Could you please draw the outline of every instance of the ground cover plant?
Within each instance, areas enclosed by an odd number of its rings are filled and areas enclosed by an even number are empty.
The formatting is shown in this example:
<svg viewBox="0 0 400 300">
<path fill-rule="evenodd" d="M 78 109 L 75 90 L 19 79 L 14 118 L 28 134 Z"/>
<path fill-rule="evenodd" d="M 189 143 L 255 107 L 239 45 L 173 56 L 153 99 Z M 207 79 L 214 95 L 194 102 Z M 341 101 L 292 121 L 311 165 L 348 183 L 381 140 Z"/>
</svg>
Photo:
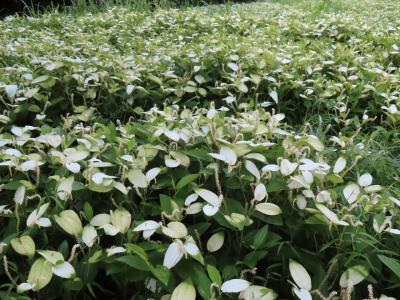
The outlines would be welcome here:
<svg viewBox="0 0 400 300">
<path fill-rule="evenodd" d="M 146 11 L 117 6 L 93 12 L 69 13 L 53 11 L 33 17 L 8 17 L 0 22 L 0 255 L 2 259 L 0 299 L 93 299 L 105 297 L 112 299 L 396 299 L 400 286 L 399 153 L 400 146 L 397 127 L 399 119 L 399 4 L 395 1 L 368 0 L 352 2 L 309 1 L 305 2 L 275 1 L 247 4 Z"/>
</svg>

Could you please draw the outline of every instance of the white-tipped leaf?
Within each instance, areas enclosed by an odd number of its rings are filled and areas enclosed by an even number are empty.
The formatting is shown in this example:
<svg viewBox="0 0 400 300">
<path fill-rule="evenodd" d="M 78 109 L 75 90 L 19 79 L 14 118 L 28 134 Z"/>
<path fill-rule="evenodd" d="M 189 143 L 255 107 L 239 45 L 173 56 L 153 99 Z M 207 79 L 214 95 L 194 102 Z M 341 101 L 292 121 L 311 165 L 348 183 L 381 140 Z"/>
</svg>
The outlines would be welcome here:
<svg viewBox="0 0 400 300">
<path fill-rule="evenodd" d="M 249 160 L 245 160 L 245 167 L 258 181 L 260 178 L 260 173 L 257 167 L 253 162 Z"/>
<path fill-rule="evenodd" d="M 365 279 L 369 274 L 369 272 L 367 268 L 361 265 L 356 265 L 346 270 L 342 275 L 340 279 L 340 285 L 342 288 L 346 288 L 350 286 L 354 287 L 356 285 Z"/>
<path fill-rule="evenodd" d="M 71 278 L 75 276 L 75 270 L 72 265 L 68 262 L 64 262 L 57 264 L 54 266 L 52 268 L 53 273 L 58 276 L 62 278 Z"/>
<path fill-rule="evenodd" d="M 287 176 L 291 175 L 296 169 L 298 165 L 297 163 L 292 163 L 288 160 L 286 159 L 282 159 L 282 160 L 280 163 L 280 168 L 282 175 Z"/>
<path fill-rule="evenodd" d="M 363 187 L 366 187 L 371 185 L 372 184 L 373 178 L 371 174 L 367 173 L 366 173 L 362 175 L 358 178 L 358 184 Z"/>
<path fill-rule="evenodd" d="M 261 183 L 258 183 L 254 191 L 254 199 L 258 201 L 261 201 L 265 199 L 267 195 L 267 191 L 265 185 Z"/>
<path fill-rule="evenodd" d="M 256 210 L 262 213 L 267 215 L 272 216 L 278 215 L 282 213 L 280 207 L 272 203 L 260 203 L 255 206 L 255 208 Z"/>
<path fill-rule="evenodd" d="M 83 228 L 82 235 L 82 240 L 88 247 L 92 247 L 97 238 L 97 232 L 93 225 L 87 225 Z"/>
<path fill-rule="evenodd" d="M 224 236 L 225 238 L 224 232 L 220 231 L 212 235 L 207 242 L 207 250 L 210 252 L 215 252 L 222 248 L 222 247 L 224 243 Z"/>
<path fill-rule="evenodd" d="M 336 175 L 337 174 L 341 172 L 345 169 L 347 162 L 345 158 L 341 157 L 339 157 L 335 163 L 333 171 Z"/>
<path fill-rule="evenodd" d="M 241 279 L 231 279 L 233 280 L 229 280 L 223 283 L 221 287 L 221 291 L 224 293 L 238 293 L 244 290 L 250 286 L 250 284 L 248 281 Z"/>
<path fill-rule="evenodd" d="M 142 172 L 143 171 L 136 169 L 134 169 L 129 171 L 127 176 L 128 176 L 129 181 L 133 184 L 134 187 L 142 188 L 146 188 L 148 185 L 148 181 L 146 177 Z"/>
<path fill-rule="evenodd" d="M 343 190 L 343 193 L 345 198 L 349 204 L 356 202 L 360 193 L 360 188 L 357 184 L 353 183 L 349 183 Z"/>
<path fill-rule="evenodd" d="M 217 207 L 219 207 L 221 204 L 222 200 L 213 192 L 206 189 L 196 189 L 195 191 L 200 197 L 211 205 Z"/>
<path fill-rule="evenodd" d="M 149 182 L 156 178 L 159 173 L 160 173 L 161 169 L 157 167 L 151 169 L 146 172 L 145 176 L 147 180 L 147 182 Z"/>
<path fill-rule="evenodd" d="M 304 289 L 310 291 L 312 287 L 312 283 L 311 278 L 309 274 L 305 268 L 299 263 L 293 260 L 289 260 L 289 269 L 291 276 L 296 284 L 299 288 Z"/>
<path fill-rule="evenodd" d="M 312 298 L 311 294 L 308 290 L 304 289 L 299 289 L 295 287 L 292 289 L 295 295 L 301 300 L 312 300 Z"/>
<path fill-rule="evenodd" d="M 195 300 L 196 298 L 196 292 L 195 288 L 191 282 L 190 280 L 184 280 L 186 281 L 180 283 L 174 290 L 171 296 L 171 300 Z"/>
<path fill-rule="evenodd" d="M 182 247 L 183 246 L 177 243 L 178 242 L 174 242 L 169 245 L 169 246 L 165 254 L 163 264 L 166 268 L 170 269 L 174 267 L 182 258 L 184 254 Z"/>
<path fill-rule="evenodd" d="M 109 224 L 111 221 L 111 216 L 108 214 L 103 213 L 101 214 L 96 215 L 91 219 L 90 224 L 97 227 L 104 226 L 102 225 Z"/>
<path fill-rule="evenodd" d="M 26 188 L 23 186 L 19 186 L 16 191 L 14 195 L 14 202 L 20 205 L 24 202 Z"/>
<path fill-rule="evenodd" d="M 187 228 L 186 227 L 183 223 L 179 222 L 171 222 L 166 225 L 168 226 L 163 226 L 162 229 L 163 234 L 164 234 L 174 239 L 177 239 L 186 237 L 188 234 Z"/>
</svg>

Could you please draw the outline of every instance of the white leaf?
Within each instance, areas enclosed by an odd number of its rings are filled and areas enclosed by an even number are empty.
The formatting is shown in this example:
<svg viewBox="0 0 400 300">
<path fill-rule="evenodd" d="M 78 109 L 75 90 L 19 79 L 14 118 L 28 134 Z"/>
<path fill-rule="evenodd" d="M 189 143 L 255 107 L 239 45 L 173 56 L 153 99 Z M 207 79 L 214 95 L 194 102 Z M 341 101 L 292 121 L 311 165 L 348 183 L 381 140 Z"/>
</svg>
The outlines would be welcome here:
<svg viewBox="0 0 400 300">
<path fill-rule="evenodd" d="M 166 268 L 170 269 L 174 267 L 182 258 L 184 253 L 183 252 L 181 248 L 182 246 L 177 243 L 178 242 L 174 242 L 170 244 L 165 254 L 163 264 Z"/>
<path fill-rule="evenodd" d="M 222 200 L 213 192 L 206 189 L 195 189 L 195 193 L 199 195 L 200 197 L 211 205 L 217 207 L 217 208 L 220 207 Z"/>
<path fill-rule="evenodd" d="M 74 182 L 74 176 L 71 176 L 62 180 L 61 180 L 57 188 L 57 193 L 58 197 L 62 200 L 66 200 L 71 195 L 73 182 Z"/>
<path fill-rule="evenodd" d="M 298 165 L 297 163 L 292 163 L 288 160 L 283 158 L 280 164 L 280 168 L 282 175 L 287 176 L 291 175 L 296 169 Z"/>
<path fill-rule="evenodd" d="M 294 287 L 293 290 L 293 291 L 300 300 L 312 300 L 312 297 L 309 291 L 305 289 L 299 289 Z"/>
<path fill-rule="evenodd" d="M 245 168 L 254 176 L 259 180 L 261 176 L 259 171 L 257 167 L 252 161 L 246 160 L 245 161 Z"/>
<path fill-rule="evenodd" d="M 165 165 L 169 168 L 175 168 L 179 166 L 180 164 L 181 163 L 177 160 L 172 159 L 168 158 L 166 158 L 165 161 Z"/>
<path fill-rule="evenodd" d="M 400 235 L 400 229 L 388 228 L 386 228 L 385 231 L 393 234 Z"/>
<path fill-rule="evenodd" d="M 212 235 L 207 242 L 207 250 L 210 252 L 215 252 L 217 251 L 223 246 L 224 242 L 224 232 L 220 231 Z"/>
<path fill-rule="evenodd" d="M 188 281 L 184 281 L 179 284 L 174 290 L 171 296 L 170 300 L 195 300 L 196 298 L 196 291 L 192 283 Z"/>
<path fill-rule="evenodd" d="M 76 151 L 74 148 L 70 153 L 66 153 L 66 160 L 68 163 L 73 162 L 78 162 L 85 159 L 89 154 L 89 152 L 85 151 Z"/>
<path fill-rule="evenodd" d="M 356 265 L 346 270 L 342 275 L 340 279 L 340 285 L 342 288 L 346 288 L 350 286 L 354 287 L 356 285 L 362 281 L 368 276 L 369 272 L 364 266 L 360 265 Z"/>
<path fill-rule="evenodd" d="M 75 162 L 71 163 L 66 163 L 65 166 L 67 169 L 73 173 L 78 173 L 80 172 L 80 168 L 81 168 L 79 164 L 80 163 L 76 163 Z"/>
<path fill-rule="evenodd" d="M 308 144 L 312 146 L 316 151 L 322 151 L 324 150 L 324 146 L 321 142 L 317 137 L 313 135 L 309 135 L 307 138 L 307 140 Z"/>
<path fill-rule="evenodd" d="M 297 207 L 301 210 L 305 209 L 307 205 L 307 201 L 303 195 L 297 195 L 296 200 Z"/>
<path fill-rule="evenodd" d="M 108 214 L 103 213 L 95 216 L 91 219 L 90 224 L 97 227 L 104 226 L 102 225 L 109 224 L 111 221 L 111 216 Z"/>
<path fill-rule="evenodd" d="M 53 266 L 52 270 L 54 274 L 62 278 L 71 278 L 75 276 L 75 271 L 72 265 L 68 262 L 63 262 Z"/>
<path fill-rule="evenodd" d="M 147 171 L 145 177 L 146 175 L 147 182 L 149 182 L 156 178 L 156 176 L 160 173 L 161 169 L 157 167 L 153 168 Z"/>
<path fill-rule="evenodd" d="M 19 165 L 20 170 L 25 172 L 31 170 L 35 170 L 40 166 L 44 164 L 45 163 L 35 160 L 28 160 Z"/>
<path fill-rule="evenodd" d="M 234 71 L 237 72 L 239 68 L 237 64 L 230 62 L 229 64 L 228 62 L 228 67 Z"/>
<path fill-rule="evenodd" d="M 190 255 L 194 257 L 195 256 L 201 253 L 198 247 L 194 242 L 188 242 L 190 241 L 186 242 L 185 241 L 184 247 L 185 251 Z"/>
<path fill-rule="evenodd" d="M 360 195 L 360 188 L 357 184 L 353 183 L 351 183 L 345 187 L 343 191 L 345 198 L 349 204 L 350 204 L 354 203 L 358 198 L 359 193 Z"/>
<path fill-rule="evenodd" d="M 32 283 L 24 282 L 26 283 L 22 283 L 17 286 L 17 293 L 23 293 L 27 291 L 32 290 L 35 286 L 35 284 L 30 284 Z"/>
<path fill-rule="evenodd" d="M 230 165 L 235 165 L 237 161 L 237 156 L 235 152 L 231 149 L 227 147 L 221 147 L 220 154 L 224 159 L 225 162 Z"/>
<path fill-rule="evenodd" d="M 131 155 L 125 155 L 121 156 L 121 159 L 129 162 L 133 162 L 134 160 L 133 156 Z"/>
<path fill-rule="evenodd" d="M 185 206 L 189 206 L 190 205 L 198 199 L 198 194 L 194 193 L 190 194 L 190 195 L 186 197 L 185 202 L 184 201 Z"/>
<path fill-rule="evenodd" d="M 312 283 L 311 278 L 306 269 L 299 263 L 293 260 L 290 260 L 289 265 L 289 269 L 291 276 L 296 284 L 296 285 L 302 289 L 306 289 L 306 290 L 310 291 L 312 287 Z"/>
<path fill-rule="evenodd" d="M 390 199 L 396 206 L 400 207 L 400 200 L 391 196 L 390 198 L 389 196 Z"/>
<path fill-rule="evenodd" d="M 25 197 L 25 193 L 26 189 L 23 185 L 19 186 L 14 195 L 14 202 L 20 205 L 23 203 Z"/>
<path fill-rule="evenodd" d="M 344 221 L 340 221 L 338 217 L 334 212 L 330 210 L 325 206 L 321 204 L 317 203 L 316 206 L 332 223 L 339 225 L 347 226 L 349 225 L 348 223 Z"/>
<path fill-rule="evenodd" d="M 8 97 L 9 98 L 14 98 L 15 94 L 16 95 L 18 88 L 18 86 L 16 85 L 5 85 L 5 90 Z"/>
<path fill-rule="evenodd" d="M 62 137 L 60 135 L 50 134 L 45 136 L 45 139 L 49 145 L 55 148 L 56 148 L 60 145 L 62 141 Z"/>
<path fill-rule="evenodd" d="M 369 185 L 371 186 L 367 186 L 364 188 L 366 193 L 372 193 L 380 191 L 384 188 L 383 187 L 379 185 Z"/>
<path fill-rule="evenodd" d="M 219 208 L 219 207 L 208 204 L 207 204 L 203 206 L 203 211 L 205 215 L 210 216 L 210 217 L 215 215 L 218 212 Z"/>
<path fill-rule="evenodd" d="M 174 239 L 177 239 L 186 237 L 188 234 L 187 228 L 186 227 L 183 223 L 179 222 L 171 222 L 166 225 L 162 227 L 162 232 L 166 235 Z"/>
<path fill-rule="evenodd" d="M 119 229 L 116 227 L 110 224 L 106 224 L 99 227 L 99 228 L 103 229 L 105 234 L 110 236 L 114 236 L 118 234 L 119 233 Z"/>
<path fill-rule="evenodd" d="M 250 154 L 246 154 L 244 157 L 248 159 L 251 159 L 259 161 L 263 163 L 266 163 L 267 161 L 264 155 L 263 155 L 259 153 L 248 153 Z"/>
<path fill-rule="evenodd" d="M 19 150 L 11 148 L 6 149 L 4 152 L 7 156 L 8 155 L 17 157 L 21 157 L 22 155 L 22 154 Z"/>
<path fill-rule="evenodd" d="M 276 172 L 280 170 L 280 167 L 278 165 L 272 164 L 268 164 L 270 165 L 267 165 L 262 168 L 262 172 Z"/>
<path fill-rule="evenodd" d="M 358 178 L 358 184 L 363 187 L 366 187 L 371 185 L 373 180 L 373 178 L 370 173 L 366 173 L 362 175 Z"/>
<path fill-rule="evenodd" d="M 36 223 L 39 227 L 49 227 L 51 226 L 51 222 L 50 219 L 42 217 L 43 218 L 39 218 Z"/>
<path fill-rule="evenodd" d="M 148 182 L 146 177 L 142 172 L 142 171 L 138 169 L 134 169 L 129 171 L 127 176 L 128 176 L 129 181 L 135 186 L 133 187 L 145 188 L 148 186 Z"/>
<path fill-rule="evenodd" d="M 160 226 L 160 224 L 155 221 L 151 220 L 149 220 L 142 223 L 134 228 L 133 231 L 137 232 L 140 231 L 155 230 L 159 228 Z"/>
<path fill-rule="evenodd" d="M 258 201 L 261 201 L 266 198 L 267 194 L 267 191 L 265 185 L 261 183 L 259 183 L 256 187 L 254 191 L 254 199 Z"/>
<path fill-rule="evenodd" d="M 277 90 L 272 90 L 274 91 L 269 92 L 270 97 L 274 100 L 275 103 L 278 103 L 278 95 L 276 91 Z"/>
<path fill-rule="evenodd" d="M 272 216 L 278 215 L 282 213 L 280 207 L 272 203 L 260 203 L 255 206 L 255 208 L 256 210 L 262 213 L 267 215 Z"/>
<path fill-rule="evenodd" d="M 144 230 L 143 233 L 143 238 L 145 239 L 149 239 L 156 231 L 157 230 Z"/>
<path fill-rule="evenodd" d="M 50 204 L 49 203 L 45 203 L 37 209 L 36 209 L 30 213 L 26 222 L 27 227 L 31 227 L 37 223 L 37 222 L 42 216 Z"/>
<path fill-rule="evenodd" d="M 304 188 L 309 189 L 310 187 L 310 185 L 306 180 L 303 175 L 297 175 L 292 177 L 291 177 L 289 181 L 288 182 L 288 187 L 291 189 L 295 189 Z"/>
<path fill-rule="evenodd" d="M 325 190 L 320 192 L 319 192 L 316 197 L 316 201 L 320 203 L 328 203 L 328 204 L 332 202 L 331 196 L 329 192 Z"/>
<path fill-rule="evenodd" d="M 191 215 L 199 213 L 203 208 L 203 203 L 196 202 L 188 206 L 185 210 L 185 211 L 187 215 Z"/>
<path fill-rule="evenodd" d="M 97 232 L 95 228 L 91 225 L 87 225 L 83 228 L 82 235 L 82 240 L 88 247 L 92 247 L 97 238 Z"/>
<path fill-rule="evenodd" d="M 347 162 L 345 158 L 341 157 L 339 157 L 336 162 L 334 166 L 333 172 L 336 174 L 337 174 L 344 170 L 346 166 Z"/>
<path fill-rule="evenodd" d="M 98 172 L 92 175 L 92 181 L 96 184 L 101 184 L 103 180 L 106 175 L 107 174 L 100 172 Z"/>
<path fill-rule="evenodd" d="M 115 181 L 113 181 L 113 183 L 112 183 L 114 188 L 115 188 L 125 195 L 127 195 L 129 191 L 128 190 L 125 185 L 119 182 Z"/>
<path fill-rule="evenodd" d="M 126 93 L 129 95 L 133 92 L 134 88 L 134 86 L 132 85 L 127 85 L 126 89 Z"/>
<path fill-rule="evenodd" d="M 165 130 L 164 132 L 164 136 L 165 135 L 172 140 L 176 142 L 178 142 L 180 139 L 179 133 L 175 130 L 169 131 L 170 130 Z"/>
<path fill-rule="evenodd" d="M 111 256 L 115 254 L 121 253 L 125 253 L 126 251 L 126 249 L 120 246 L 113 246 L 113 247 L 106 249 L 107 255 L 108 257 Z"/>
<path fill-rule="evenodd" d="M 223 283 L 221 287 L 221 291 L 224 293 L 238 293 L 244 290 L 250 286 L 250 284 L 248 281 L 241 279 L 231 279 L 233 280 L 229 280 Z"/>
</svg>

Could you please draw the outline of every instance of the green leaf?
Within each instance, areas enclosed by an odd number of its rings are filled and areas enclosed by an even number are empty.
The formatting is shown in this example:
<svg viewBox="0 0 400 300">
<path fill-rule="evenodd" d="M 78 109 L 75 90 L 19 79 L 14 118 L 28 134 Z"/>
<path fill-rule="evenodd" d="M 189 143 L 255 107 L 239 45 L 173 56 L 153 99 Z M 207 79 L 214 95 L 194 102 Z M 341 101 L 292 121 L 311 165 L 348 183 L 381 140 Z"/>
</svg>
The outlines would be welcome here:
<svg viewBox="0 0 400 300">
<path fill-rule="evenodd" d="M 87 220 L 91 220 L 93 217 L 93 209 L 90 203 L 89 202 L 85 202 L 84 205 L 83 210 Z"/>
<path fill-rule="evenodd" d="M 222 279 L 220 274 L 217 268 L 212 265 L 207 265 L 207 271 L 210 278 L 213 282 L 219 286 L 223 285 L 222 284 Z"/>
<path fill-rule="evenodd" d="M 161 265 L 159 265 L 155 267 L 151 267 L 150 270 L 155 277 L 159 280 L 166 286 L 168 285 L 168 282 L 171 276 L 171 271 L 165 267 Z"/>
<path fill-rule="evenodd" d="M 136 269 L 143 271 L 150 271 L 151 267 L 150 269 L 149 264 L 140 257 L 135 255 L 127 255 L 119 257 L 115 260 L 124 263 Z"/>
<path fill-rule="evenodd" d="M 51 281 L 53 273 L 52 270 L 52 265 L 43 258 L 41 257 L 36 260 L 33 264 L 29 272 L 28 278 L 28 282 L 35 285 L 33 289 L 34 291 L 38 291 L 43 288 Z"/>
<path fill-rule="evenodd" d="M 187 261 L 183 261 L 178 265 L 176 267 L 177 272 L 182 279 L 191 278 L 195 285 L 201 297 L 205 299 L 210 299 L 211 297 L 210 292 L 210 288 L 211 282 L 209 278 L 205 272 L 204 273 L 203 267 L 199 264 L 192 261 L 185 260 Z"/>
<path fill-rule="evenodd" d="M 255 251 L 248 253 L 245 257 L 243 261 L 248 267 L 252 268 L 256 266 L 259 260 L 263 259 L 267 254 L 269 252 L 264 250 L 258 250 L 260 251 Z"/>
<path fill-rule="evenodd" d="M 176 186 L 176 189 L 179 190 L 181 189 L 195 180 L 199 177 L 199 174 L 189 174 L 180 179 Z"/>
<path fill-rule="evenodd" d="M 140 257 L 140 258 L 148 263 L 149 263 L 148 257 L 147 254 L 144 249 L 139 246 L 134 244 L 128 243 L 129 244 L 125 244 L 126 250 L 127 248 L 128 253 L 133 253 Z"/>
<path fill-rule="evenodd" d="M 213 161 L 212 157 L 208 154 L 209 152 L 204 149 L 200 148 L 195 148 L 197 149 L 192 149 L 186 152 L 187 155 L 198 159 L 201 161 L 211 162 Z"/>
<path fill-rule="evenodd" d="M 257 249 L 263 245 L 267 239 L 269 230 L 269 226 L 267 225 L 265 225 L 257 231 L 256 235 L 254 236 L 253 245 L 254 248 Z"/>
<path fill-rule="evenodd" d="M 382 255 L 378 255 L 378 257 L 391 271 L 395 273 L 398 278 L 400 279 L 400 263 L 398 260 Z"/>
</svg>

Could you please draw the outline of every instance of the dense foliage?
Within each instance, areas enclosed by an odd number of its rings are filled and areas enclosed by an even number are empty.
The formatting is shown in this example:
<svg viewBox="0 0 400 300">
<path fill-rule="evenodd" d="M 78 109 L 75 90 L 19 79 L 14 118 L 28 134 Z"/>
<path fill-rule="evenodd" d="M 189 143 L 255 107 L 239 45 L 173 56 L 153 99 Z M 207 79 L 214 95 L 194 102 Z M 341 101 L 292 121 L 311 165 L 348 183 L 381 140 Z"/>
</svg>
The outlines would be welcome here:
<svg viewBox="0 0 400 300">
<path fill-rule="evenodd" d="M 317 1 L 287 5 L 271 2 L 242 5 L 147 12 L 116 8 L 100 13 L 75 16 L 52 12 L 35 18 L 8 17 L 0 24 L 0 89 L 0 255 L 2 259 L 0 299 L 93 299 L 103 297 L 114 299 L 302 299 L 394 299 L 400 287 L 400 237 L 399 142 L 397 130 L 399 110 L 399 3 L 375 1 L 367 1 L 371 10 L 364 10 L 365 2 L 329 4 Z"/>
</svg>

